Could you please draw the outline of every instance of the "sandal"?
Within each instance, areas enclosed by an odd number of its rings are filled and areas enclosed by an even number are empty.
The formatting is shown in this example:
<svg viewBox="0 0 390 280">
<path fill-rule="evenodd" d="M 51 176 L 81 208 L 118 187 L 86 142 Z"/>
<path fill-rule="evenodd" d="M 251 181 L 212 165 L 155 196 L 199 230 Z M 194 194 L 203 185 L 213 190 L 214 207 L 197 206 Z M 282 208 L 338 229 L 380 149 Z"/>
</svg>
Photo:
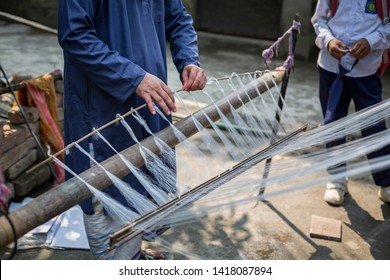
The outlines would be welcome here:
<svg viewBox="0 0 390 280">
<path fill-rule="evenodd" d="M 165 253 L 152 249 L 144 249 L 146 250 L 141 250 L 141 254 L 140 259 L 143 260 L 169 260 L 173 259 L 171 254 L 167 253 L 163 252 Z"/>
</svg>

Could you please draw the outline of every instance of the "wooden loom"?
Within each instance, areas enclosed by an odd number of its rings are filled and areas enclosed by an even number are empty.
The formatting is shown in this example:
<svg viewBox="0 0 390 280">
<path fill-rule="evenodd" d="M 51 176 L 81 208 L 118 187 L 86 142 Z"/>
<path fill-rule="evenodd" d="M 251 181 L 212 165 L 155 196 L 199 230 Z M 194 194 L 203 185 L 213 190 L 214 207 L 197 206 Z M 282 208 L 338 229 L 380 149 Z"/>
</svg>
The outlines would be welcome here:
<svg viewBox="0 0 390 280">
<path fill-rule="evenodd" d="M 10 213 L 9 217 L 15 228 L 17 239 L 29 231 L 71 208 L 91 196 L 90 190 L 77 178 L 73 178 L 43 194 L 24 206 L 15 211 Z M 204 108 L 202 112 L 192 114 L 204 127 L 211 126 L 204 114 L 205 112 L 211 120 L 215 121 L 219 119 L 219 115 L 215 105 L 219 108 L 222 113 L 226 115 L 231 111 L 231 106 L 236 109 L 255 97 L 273 87 L 275 83 L 279 84 L 285 77 L 285 71 L 271 71 L 266 73 L 261 77 L 248 84 L 243 88 L 237 90 L 230 94 L 226 99 L 218 101 Z M 78 175 L 91 185 L 101 190 L 113 183 L 99 166 L 94 166 Z M 118 154 L 100 163 L 104 168 L 116 176 L 122 178 L 131 172 L 122 162 Z M 0 217 L 0 248 L 14 241 L 14 236 L 11 226 L 5 217 Z M 120 153 L 131 162 L 134 166 L 139 167 L 145 164 L 139 150 L 138 145 L 133 145 Z M 175 124 L 176 128 L 188 138 L 198 132 L 191 117 L 188 117 Z M 179 140 L 175 137 L 170 126 L 154 135 L 167 144 L 168 146 L 173 147 L 179 144 Z M 119 243 L 132 235 L 132 224 L 122 230 L 112 237 L 111 242 L 112 248 L 118 241 Z M 149 137 L 139 143 L 159 156 L 159 150 L 153 138 Z M 143 216 L 137 223 L 146 221 L 149 217 Z M 161 206 L 165 209 L 170 207 L 169 205 Z M 294 133 L 297 133 L 305 128 L 303 128 Z M 275 145 L 280 143 L 276 141 Z M 150 215 L 152 218 L 156 215 Z"/>
</svg>

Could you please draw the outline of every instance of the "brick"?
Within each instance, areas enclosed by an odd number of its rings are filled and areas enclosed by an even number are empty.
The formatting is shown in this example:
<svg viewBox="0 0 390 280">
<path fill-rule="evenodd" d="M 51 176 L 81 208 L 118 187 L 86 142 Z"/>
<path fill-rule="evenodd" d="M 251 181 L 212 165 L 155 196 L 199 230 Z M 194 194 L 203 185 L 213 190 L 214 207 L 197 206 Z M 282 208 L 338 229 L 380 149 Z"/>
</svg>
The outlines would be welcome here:
<svg viewBox="0 0 390 280">
<path fill-rule="evenodd" d="M 0 159 L 0 166 L 2 166 L 3 170 L 6 170 L 11 166 L 27 155 L 31 149 L 37 147 L 37 144 L 31 136 L 30 138 L 29 138 L 21 144 L 9 150 L 4 153 L 3 154 Z"/>
<path fill-rule="evenodd" d="M 64 93 L 64 84 L 63 80 L 59 80 L 55 81 L 55 88 L 57 93 L 62 94 Z"/>
<path fill-rule="evenodd" d="M 63 104 L 64 102 L 63 98 L 63 94 L 58 94 L 57 92 L 56 97 L 56 107 L 59 108 L 63 108 Z"/>
<path fill-rule="evenodd" d="M 24 129 L 26 132 L 27 137 L 31 136 L 31 133 L 27 125 L 28 124 L 24 124 L 14 125 L 10 124 L 9 127 L 12 129 Z M 33 122 L 29 123 L 29 125 L 31 128 L 34 134 L 39 138 L 40 126 L 39 122 Z"/>
<path fill-rule="evenodd" d="M 39 148 L 37 151 L 37 159 L 38 161 L 42 161 L 46 160 L 48 156 L 47 157 L 47 153 L 48 151 L 46 146 L 42 146 L 42 147 L 44 154 L 42 152 Z"/>
<path fill-rule="evenodd" d="M 62 108 L 57 108 L 57 113 L 58 121 L 63 121 L 64 119 L 64 109 Z"/>
<path fill-rule="evenodd" d="M 9 188 L 10 192 L 9 199 L 11 199 L 15 197 L 15 189 L 13 184 L 9 182 L 7 182 L 5 183 L 8 188 Z"/>
<path fill-rule="evenodd" d="M 8 180 L 12 180 L 16 178 L 22 173 L 28 169 L 37 159 L 37 150 L 35 149 L 31 149 L 28 154 L 13 165 L 6 170 L 5 175 Z"/>
<path fill-rule="evenodd" d="M 25 124 L 25 120 L 23 116 L 22 112 L 19 107 L 12 107 L 8 112 L 8 118 L 12 124 Z M 22 106 L 22 108 L 25 113 L 26 119 L 27 117 L 27 122 L 30 123 L 37 122 L 39 118 L 39 112 L 37 108 L 32 107 L 28 107 Z"/>
<path fill-rule="evenodd" d="M 46 165 L 42 165 L 32 172 L 30 174 L 24 173 L 15 180 L 10 182 L 14 185 L 15 193 L 15 195 L 20 196 L 24 196 L 49 179 L 50 179 L 51 174 L 50 173 L 50 168 Z"/>
<path fill-rule="evenodd" d="M 0 95 L 0 116 L 4 118 L 8 118 L 7 114 L 8 112 L 12 107 L 14 100 L 14 99 L 12 94 L 7 93 L 5 94 Z"/>
<path fill-rule="evenodd" d="M 14 185 L 15 193 L 16 196 L 24 196 L 34 189 L 36 187 L 35 178 L 32 174 L 30 174 L 24 173 L 15 180 L 10 182 Z"/>
<path fill-rule="evenodd" d="M 0 148 L 0 154 L 3 154 L 14 147 L 22 143 L 26 140 L 27 136 L 25 129 L 18 129 L 14 127 L 12 127 L 8 124 L 6 124 L 3 128 L 4 137 L 1 143 Z"/>
<path fill-rule="evenodd" d="M 32 174 L 34 176 L 36 184 L 36 186 L 40 186 L 41 185 L 45 182 L 49 180 L 51 177 L 51 172 L 49 167 L 48 164 L 45 164 L 33 171 Z"/>
<path fill-rule="evenodd" d="M 11 149 L 16 146 L 21 144 L 26 141 L 27 138 L 32 137 L 30 132 L 26 124 L 22 125 L 18 125 L 6 124 L 3 128 L 4 137 L 2 140 L 0 147 L 0 155 L 4 154 Z M 39 132 L 40 130 L 39 123 L 35 122 L 36 123 L 30 123 L 30 126 L 32 130 L 39 140 Z"/>
<path fill-rule="evenodd" d="M 338 220 L 319 216 L 313 215 L 312 216 L 311 220 L 310 233 L 310 237 L 318 238 L 337 241 L 341 242 L 341 236 L 342 222 Z"/>
</svg>

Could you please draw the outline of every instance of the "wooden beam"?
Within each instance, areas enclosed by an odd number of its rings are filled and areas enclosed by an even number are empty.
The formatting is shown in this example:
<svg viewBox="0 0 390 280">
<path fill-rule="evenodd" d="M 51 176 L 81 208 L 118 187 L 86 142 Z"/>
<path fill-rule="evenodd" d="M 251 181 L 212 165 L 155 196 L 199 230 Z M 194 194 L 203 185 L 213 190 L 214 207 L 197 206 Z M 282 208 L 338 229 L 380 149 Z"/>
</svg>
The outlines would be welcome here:
<svg viewBox="0 0 390 280">
<path fill-rule="evenodd" d="M 22 83 L 18 83 L 20 84 L 10 85 L 12 86 L 12 90 L 14 90 L 14 91 L 26 89 L 26 85 Z M 3 87 L 1 88 L 0 89 L 0 95 L 7 93 L 11 93 L 11 91 L 9 87 Z M 58 73 L 52 73 L 52 75 L 54 79 L 54 81 L 61 80 L 62 80 L 62 75 Z"/>
</svg>

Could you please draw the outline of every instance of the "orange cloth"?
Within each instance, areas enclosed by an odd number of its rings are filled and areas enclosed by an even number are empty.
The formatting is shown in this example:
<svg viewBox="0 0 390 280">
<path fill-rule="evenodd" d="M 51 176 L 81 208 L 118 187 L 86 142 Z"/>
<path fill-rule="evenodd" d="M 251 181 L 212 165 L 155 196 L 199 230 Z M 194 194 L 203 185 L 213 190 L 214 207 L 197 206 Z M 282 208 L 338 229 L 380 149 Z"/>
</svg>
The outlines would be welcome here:
<svg viewBox="0 0 390 280">
<path fill-rule="evenodd" d="M 36 78 L 25 81 L 22 83 L 26 84 L 27 90 L 17 91 L 16 95 L 22 106 L 36 107 L 38 109 L 40 117 L 40 136 L 43 146 L 49 145 L 53 155 L 64 148 L 64 142 L 58 126 L 58 122 L 56 104 L 57 104 L 55 87 L 54 82 L 54 77 L 50 74 L 46 74 Z M 57 178 L 55 185 L 63 182 L 65 173 L 62 167 L 55 163 L 55 171 Z M 64 154 L 62 153 L 57 157 L 62 161 L 64 161 Z"/>
</svg>

